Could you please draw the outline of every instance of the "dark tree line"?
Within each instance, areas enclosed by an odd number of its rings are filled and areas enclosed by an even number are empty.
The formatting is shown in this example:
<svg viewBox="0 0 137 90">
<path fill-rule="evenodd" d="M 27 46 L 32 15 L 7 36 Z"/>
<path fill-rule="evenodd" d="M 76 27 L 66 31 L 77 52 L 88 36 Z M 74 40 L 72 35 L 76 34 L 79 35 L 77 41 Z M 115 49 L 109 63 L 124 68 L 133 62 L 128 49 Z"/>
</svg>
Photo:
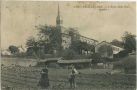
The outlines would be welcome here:
<svg viewBox="0 0 137 90">
<path fill-rule="evenodd" d="M 38 25 L 40 26 L 36 26 L 36 27 L 38 31 L 38 35 L 37 33 L 38 38 L 37 39 L 35 38 L 29 38 L 26 43 L 27 47 L 28 47 L 27 51 L 28 55 L 33 55 L 41 57 L 41 54 L 43 57 L 43 54 L 54 54 L 54 50 L 56 50 L 57 53 L 61 53 L 64 52 L 64 51 L 61 46 L 62 41 L 61 38 L 61 32 L 59 26 L 58 28 L 54 26 L 44 25 Z M 68 48 L 70 49 L 68 53 L 76 54 L 81 55 L 83 50 L 88 53 L 88 51 L 90 51 L 94 53 L 95 51 L 95 46 L 88 44 L 85 42 L 81 42 L 79 39 L 80 36 L 79 35 L 78 31 L 73 28 L 70 28 L 68 33 L 71 37 L 72 43 L 71 41 L 71 46 Z M 135 35 L 130 34 L 132 33 L 127 33 L 127 31 L 122 38 L 122 41 L 120 41 L 115 39 L 110 43 L 112 44 L 120 47 L 124 47 L 125 50 L 129 52 L 127 53 L 134 51 L 132 50 L 136 50 L 136 44 Z M 107 50 L 108 54 L 112 55 L 112 47 L 111 49 L 108 45 L 107 49 L 101 49 L 100 52 L 104 52 L 104 50 Z M 57 52 L 58 51 L 60 52 Z"/>
<path fill-rule="evenodd" d="M 136 49 L 136 36 L 135 35 L 128 32 L 125 32 L 122 37 L 122 41 L 120 41 L 116 40 L 116 39 L 111 42 L 112 44 L 117 46 L 122 47 L 129 52 L 135 51 Z"/>
<path fill-rule="evenodd" d="M 27 40 L 26 44 L 28 48 L 27 51 L 28 55 L 38 56 L 41 57 L 40 55 L 43 55 L 38 53 L 50 54 L 54 54 L 54 50 L 58 51 L 60 51 L 56 53 L 60 53 L 64 51 L 61 46 L 62 41 L 61 38 L 61 32 L 59 26 L 58 28 L 54 26 L 42 25 L 38 25 L 40 26 L 36 26 L 36 27 L 38 31 L 38 35 L 37 33 L 38 38 L 37 39 L 33 37 L 31 37 Z M 72 42 L 70 43 L 72 43 L 69 49 L 71 49 L 70 52 L 71 50 L 73 54 L 74 51 L 76 54 L 82 54 L 82 50 L 86 51 L 90 51 L 94 52 L 94 46 L 90 45 L 85 42 L 81 42 L 79 39 L 79 35 L 78 31 L 73 28 L 71 28 L 70 27 L 68 35 L 69 34 L 71 36 Z"/>
<path fill-rule="evenodd" d="M 70 48 L 74 50 L 77 54 L 82 54 L 82 50 L 87 51 L 88 54 L 88 51 L 95 52 L 95 47 L 92 45 L 85 43 L 87 42 L 82 42 L 79 40 L 76 41 L 72 43 Z"/>
<path fill-rule="evenodd" d="M 122 39 L 123 39 L 124 47 L 127 51 L 131 52 L 136 50 L 136 36 L 128 32 L 125 32 L 125 33 Z"/>
</svg>

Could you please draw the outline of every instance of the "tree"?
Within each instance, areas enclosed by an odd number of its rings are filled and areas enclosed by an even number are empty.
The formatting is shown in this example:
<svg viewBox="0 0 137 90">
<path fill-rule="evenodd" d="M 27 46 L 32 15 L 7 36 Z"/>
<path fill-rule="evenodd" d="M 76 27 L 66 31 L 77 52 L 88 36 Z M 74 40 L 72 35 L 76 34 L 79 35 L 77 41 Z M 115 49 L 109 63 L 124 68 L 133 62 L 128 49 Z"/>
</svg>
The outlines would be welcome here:
<svg viewBox="0 0 137 90">
<path fill-rule="evenodd" d="M 72 43 L 70 47 L 70 49 L 74 50 L 77 54 L 81 54 L 82 53 L 81 48 L 81 42 L 80 41 L 76 41 Z"/>
<path fill-rule="evenodd" d="M 16 54 L 19 53 L 19 50 L 17 46 L 12 45 L 8 47 L 10 48 L 9 49 L 12 54 Z"/>
<path fill-rule="evenodd" d="M 88 51 L 94 52 L 95 51 L 95 47 L 92 45 L 85 43 L 87 42 L 82 42 L 79 40 L 76 41 L 72 43 L 70 48 L 74 50 L 77 54 L 82 54 L 82 50 L 89 52 Z"/>
<path fill-rule="evenodd" d="M 69 28 L 68 33 L 71 37 L 72 43 L 80 39 L 80 36 L 78 30 L 77 30 L 74 28 Z"/>
<path fill-rule="evenodd" d="M 33 47 L 28 47 L 27 49 L 27 53 L 26 51 L 27 56 L 32 56 L 37 57 L 36 53 L 35 52 Z"/>
<path fill-rule="evenodd" d="M 116 39 L 115 39 L 113 40 L 112 40 L 111 44 L 119 47 L 123 47 L 123 42 Z"/>
<path fill-rule="evenodd" d="M 99 53 L 95 53 L 91 55 L 92 61 L 91 63 L 95 65 L 100 62 L 101 62 L 101 55 Z"/>
<path fill-rule="evenodd" d="M 120 58 L 128 56 L 128 52 L 130 51 L 124 50 L 120 51 L 117 55 L 116 53 L 116 57 L 119 57 Z"/>
<path fill-rule="evenodd" d="M 67 50 L 64 50 L 62 54 L 64 60 L 65 59 L 67 60 L 74 59 L 76 54 L 74 50 L 70 49 L 65 49 Z"/>
<path fill-rule="evenodd" d="M 60 51 L 62 47 L 61 46 L 61 33 L 60 28 L 58 28 L 54 26 L 42 25 L 40 25 L 36 27 L 38 31 L 38 36 L 40 41 L 41 40 L 45 41 L 45 43 L 43 43 L 49 45 L 49 43 L 51 47 L 50 47 L 51 49 L 49 50 L 51 51 L 52 48 L 52 52 L 53 50 L 57 50 Z M 47 47 L 46 45 L 45 49 Z"/>
<path fill-rule="evenodd" d="M 95 52 L 95 46 L 93 45 L 91 45 L 85 42 L 82 42 L 82 49 L 88 52 L 87 53 L 89 52 L 87 51 Z"/>
<path fill-rule="evenodd" d="M 26 43 L 27 47 L 32 47 L 36 46 L 36 39 L 33 37 L 29 37 L 29 38 Z"/>
<path fill-rule="evenodd" d="M 40 48 L 40 43 L 41 45 L 40 41 L 37 41 L 34 37 L 30 37 L 27 41 L 26 44 L 28 48 L 27 49 L 27 55 L 29 56 L 40 57 L 40 52 L 39 54 Z"/>
<path fill-rule="evenodd" d="M 133 52 L 131 51 L 136 50 L 136 39 L 135 38 L 136 36 L 128 32 L 125 32 L 123 37 L 122 37 L 124 44 L 124 48 L 130 52 Z"/>
</svg>

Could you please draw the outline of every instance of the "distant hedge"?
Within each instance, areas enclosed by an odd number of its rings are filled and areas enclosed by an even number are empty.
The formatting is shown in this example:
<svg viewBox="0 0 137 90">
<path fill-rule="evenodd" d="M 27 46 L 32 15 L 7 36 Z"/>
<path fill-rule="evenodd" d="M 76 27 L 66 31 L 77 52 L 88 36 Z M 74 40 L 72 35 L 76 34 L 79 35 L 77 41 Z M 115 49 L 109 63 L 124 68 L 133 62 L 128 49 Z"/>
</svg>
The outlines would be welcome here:
<svg viewBox="0 0 137 90">
<path fill-rule="evenodd" d="M 114 65 L 114 69 L 124 69 L 125 73 L 134 74 L 136 73 L 136 55 L 129 55 L 129 56 L 122 58 L 120 58 L 120 61 L 115 62 Z"/>
</svg>

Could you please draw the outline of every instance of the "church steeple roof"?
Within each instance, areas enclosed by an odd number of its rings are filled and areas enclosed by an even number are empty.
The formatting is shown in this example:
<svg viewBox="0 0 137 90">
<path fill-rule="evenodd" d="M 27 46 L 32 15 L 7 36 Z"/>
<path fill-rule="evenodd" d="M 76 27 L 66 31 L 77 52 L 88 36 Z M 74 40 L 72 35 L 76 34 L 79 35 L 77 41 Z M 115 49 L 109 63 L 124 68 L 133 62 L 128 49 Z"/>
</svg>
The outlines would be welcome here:
<svg viewBox="0 0 137 90">
<path fill-rule="evenodd" d="M 58 5 L 58 16 L 60 16 L 59 4 Z"/>
<path fill-rule="evenodd" d="M 60 8 L 58 3 L 58 11 L 56 20 L 56 24 L 57 26 L 61 26 L 63 22 L 63 21 L 60 14 Z"/>
</svg>

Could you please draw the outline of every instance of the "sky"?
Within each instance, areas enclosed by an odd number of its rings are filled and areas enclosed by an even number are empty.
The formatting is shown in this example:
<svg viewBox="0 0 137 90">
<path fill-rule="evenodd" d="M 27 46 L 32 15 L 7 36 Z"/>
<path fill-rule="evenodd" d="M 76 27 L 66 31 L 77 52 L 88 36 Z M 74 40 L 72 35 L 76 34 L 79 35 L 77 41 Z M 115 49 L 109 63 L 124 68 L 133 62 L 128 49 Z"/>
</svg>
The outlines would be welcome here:
<svg viewBox="0 0 137 90">
<path fill-rule="evenodd" d="M 33 36 L 35 37 L 37 33 L 35 26 L 48 24 L 46 25 L 56 25 L 57 8 L 59 3 L 60 9 L 60 13 L 63 19 L 63 26 L 67 28 L 72 27 L 77 28 L 81 35 L 97 40 L 100 42 L 105 40 L 109 42 L 115 39 L 121 40 L 121 38 L 125 31 L 127 31 L 133 34 L 137 33 L 136 32 L 136 9 L 135 2 L 75 2 L 77 1 L 69 2 L 58 2 L 40 1 L 4 1 L 2 2 L 1 11 L 1 49 L 5 49 L 9 47 L 9 45 L 14 45 L 18 46 L 21 45 L 25 46 L 26 41 L 29 37 Z M 84 6 L 89 6 L 87 7 L 82 7 Z M 96 6 L 101 6 L 99 7 L 94 7 Z"/>
</svg>

